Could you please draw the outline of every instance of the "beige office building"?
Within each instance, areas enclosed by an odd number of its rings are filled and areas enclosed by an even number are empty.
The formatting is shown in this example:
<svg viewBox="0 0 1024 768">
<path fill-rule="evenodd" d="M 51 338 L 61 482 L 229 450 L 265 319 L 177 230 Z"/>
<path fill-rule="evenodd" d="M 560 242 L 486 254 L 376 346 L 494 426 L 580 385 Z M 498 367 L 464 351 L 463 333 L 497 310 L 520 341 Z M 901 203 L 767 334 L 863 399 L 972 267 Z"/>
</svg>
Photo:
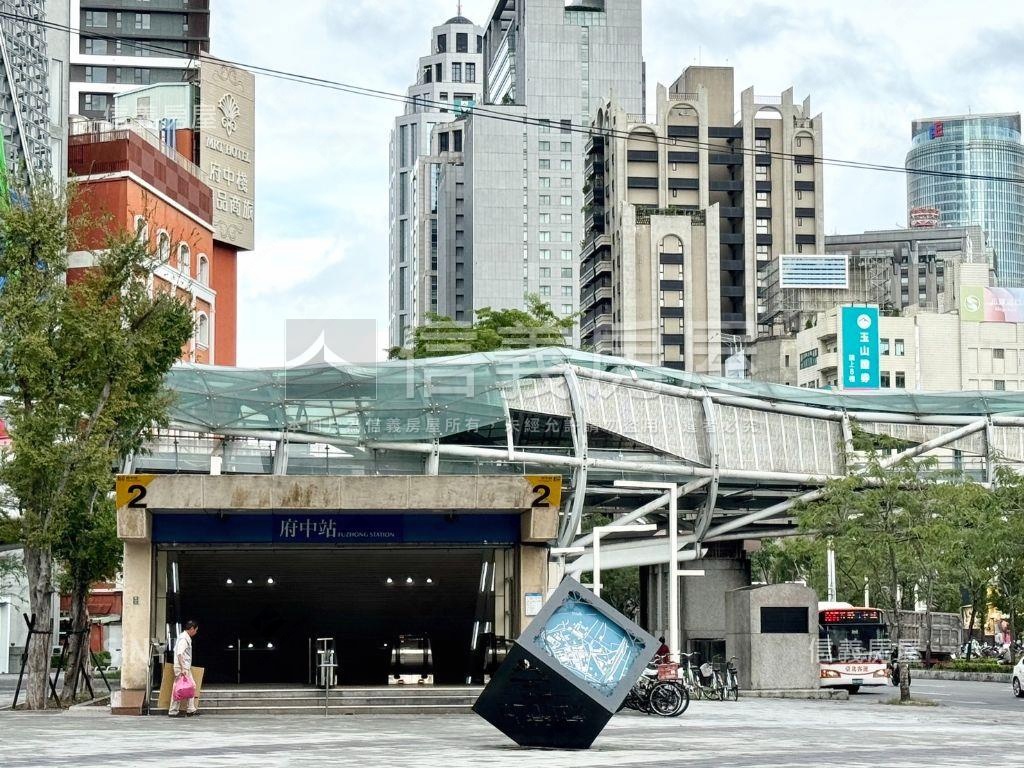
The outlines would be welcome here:
<svg viewBox="0 0 1024 768">
<path fill-rule="evenodd" d="M 742 93 L 737 114 L 731 67 L 689 67 L 671 87 L 657 86 L 656 123 L 624 111 L 613 98 L 599 110 L 587 151 L 585 194 L 585 233 L 581 261 L 581 330 L 583 345 L 594 350 L 701 373 L 721 374 L 731 344 L 774 333 L 772 326 L 763 324 L 765 285 L 771 264 L 782 254 L 824 252 L 821 165 L 814 162 L 822 141 L 822 116 L 811 116 L 810 100 L 794 104 L 792 90 L 770 97 L 756 95 L 750 87 Z"/>
<path fill-rule="evenodd" d="M 880 389 L 930 391 L 989 390 L 1024 390 L 1024 323 L 973 321 L 955 311 L 942 313 L 911 307 L 900 316 L 880 316 Z M 816 315 L 814 326 L 798 332 L 795 337 L 758 343 L 754 357 L 756 378 L 805 387 L 843 389 L 839 349 L 842 345 L 840 306 Z M 961 296 L 960 286 L 989 286 L 989 270 L 986 264 L 964 264 L 956 269 L 955 296 Z"/>
</svg>

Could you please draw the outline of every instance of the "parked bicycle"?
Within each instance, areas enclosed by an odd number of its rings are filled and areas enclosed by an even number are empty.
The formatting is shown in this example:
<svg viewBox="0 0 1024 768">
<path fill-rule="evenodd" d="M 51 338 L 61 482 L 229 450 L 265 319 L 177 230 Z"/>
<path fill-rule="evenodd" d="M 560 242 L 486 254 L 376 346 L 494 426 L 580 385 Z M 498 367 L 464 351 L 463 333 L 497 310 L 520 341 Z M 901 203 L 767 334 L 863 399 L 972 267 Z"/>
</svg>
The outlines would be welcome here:
<svg viewBox="0 0 1024 768">
<path fill-rule="evenodd" d="M 665 664 L 656 666 L 651 664 L 644 672 L 631 689 L 619 709 L 628 708 L 648 714 L 654 714 L 664 717 L 677 717 L 687 710 L 690 702 L 690 695 L 682 681 L 672 678 L 668 678 L 669 668 L 674 676 L 677 664 Z"/>
<path fill-rule="evenodd" d="M 724 668 L 724 700 L 738 701 L 739 695 L 738 669 L 735 663 L 737 657 L 734 656 L 729 659 Z"/>
<path fill-rule="evenodd" d="M 680 657 L 683 658 L 681 679 L 690 696 L 697 699 L 706 698 L 704 687 L 700 673 L 691 660 L 695 657 L 699 658 L 700 654 L 696 652 L 690 653 L 679 653 Z"/>
</svg>

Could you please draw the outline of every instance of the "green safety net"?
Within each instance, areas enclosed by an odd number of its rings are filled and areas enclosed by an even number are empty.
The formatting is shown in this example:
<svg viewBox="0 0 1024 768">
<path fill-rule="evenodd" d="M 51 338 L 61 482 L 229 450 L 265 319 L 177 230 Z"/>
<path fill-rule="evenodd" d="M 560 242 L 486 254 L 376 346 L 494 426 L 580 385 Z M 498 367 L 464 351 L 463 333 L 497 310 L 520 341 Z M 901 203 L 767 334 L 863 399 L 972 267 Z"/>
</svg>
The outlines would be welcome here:
<svg viewBox="0 0 1024 768">
<path fill-rule="evenodd" d="M 505 417 L 500 389 L 520 380 L 555 372 L 566 364 L 682 387 L 828 409 L 926 415 L 974 415 L 1024 413 L 1024 392 L 979 391 L 938 393 L 882 392 L 853 393 L 811 389 L 753 381 L 704 376 L 613 357 L 560 348 L 540 348 L 362 365 L 321 365 L 282 369 L 249 369 L 194 365 L 178 365 L 167 375 L 167 384 L 176 396 L 170 414 L 177 427 L 254 434 L 287 431 L 339 440 L 396 442 L 437 439 L 501 422 Z"/>
</svg>

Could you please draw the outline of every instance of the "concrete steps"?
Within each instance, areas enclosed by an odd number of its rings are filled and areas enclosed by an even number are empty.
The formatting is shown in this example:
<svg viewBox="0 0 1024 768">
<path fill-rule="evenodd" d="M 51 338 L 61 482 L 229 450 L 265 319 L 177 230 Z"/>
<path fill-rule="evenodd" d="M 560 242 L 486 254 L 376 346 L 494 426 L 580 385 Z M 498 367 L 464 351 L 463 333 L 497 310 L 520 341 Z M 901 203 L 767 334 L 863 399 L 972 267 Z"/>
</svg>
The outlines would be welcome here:
<svg viewBox="0 0 1024 768">
<path fill-rule="evenodd" d="M 323 690 L 306 687 L 279 687 L 239 686 L 203 689 L 200 701 L 201 710 L 208 715 L 291 715 L 420 714 L 447 714 L 468 712 L 483 688 L 470 686 L 446 687 L 424 686 L 402 686 L 332 689 L 325 709 L 325 698 Z M 166 710 L 151 709 L 151 714 L 166 714 Z"/>
</svg>

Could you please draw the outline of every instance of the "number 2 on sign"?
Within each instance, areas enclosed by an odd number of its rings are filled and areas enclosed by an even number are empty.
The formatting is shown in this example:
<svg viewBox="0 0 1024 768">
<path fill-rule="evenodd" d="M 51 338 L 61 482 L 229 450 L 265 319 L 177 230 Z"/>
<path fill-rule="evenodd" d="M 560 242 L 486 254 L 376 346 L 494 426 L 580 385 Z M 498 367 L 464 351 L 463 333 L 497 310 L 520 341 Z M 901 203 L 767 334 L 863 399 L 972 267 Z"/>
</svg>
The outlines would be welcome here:
<svg viewBox="0 0 1024 768">
<path fill-rule="evenodd" d="M 547 507 L 552 506 L 548 500 L 551 494 L 551 486 L 544 484 L 537 484 L 532 487 L 532 492 L 536 495 L 531 506 L 534 507 Z"/>
</svg>

